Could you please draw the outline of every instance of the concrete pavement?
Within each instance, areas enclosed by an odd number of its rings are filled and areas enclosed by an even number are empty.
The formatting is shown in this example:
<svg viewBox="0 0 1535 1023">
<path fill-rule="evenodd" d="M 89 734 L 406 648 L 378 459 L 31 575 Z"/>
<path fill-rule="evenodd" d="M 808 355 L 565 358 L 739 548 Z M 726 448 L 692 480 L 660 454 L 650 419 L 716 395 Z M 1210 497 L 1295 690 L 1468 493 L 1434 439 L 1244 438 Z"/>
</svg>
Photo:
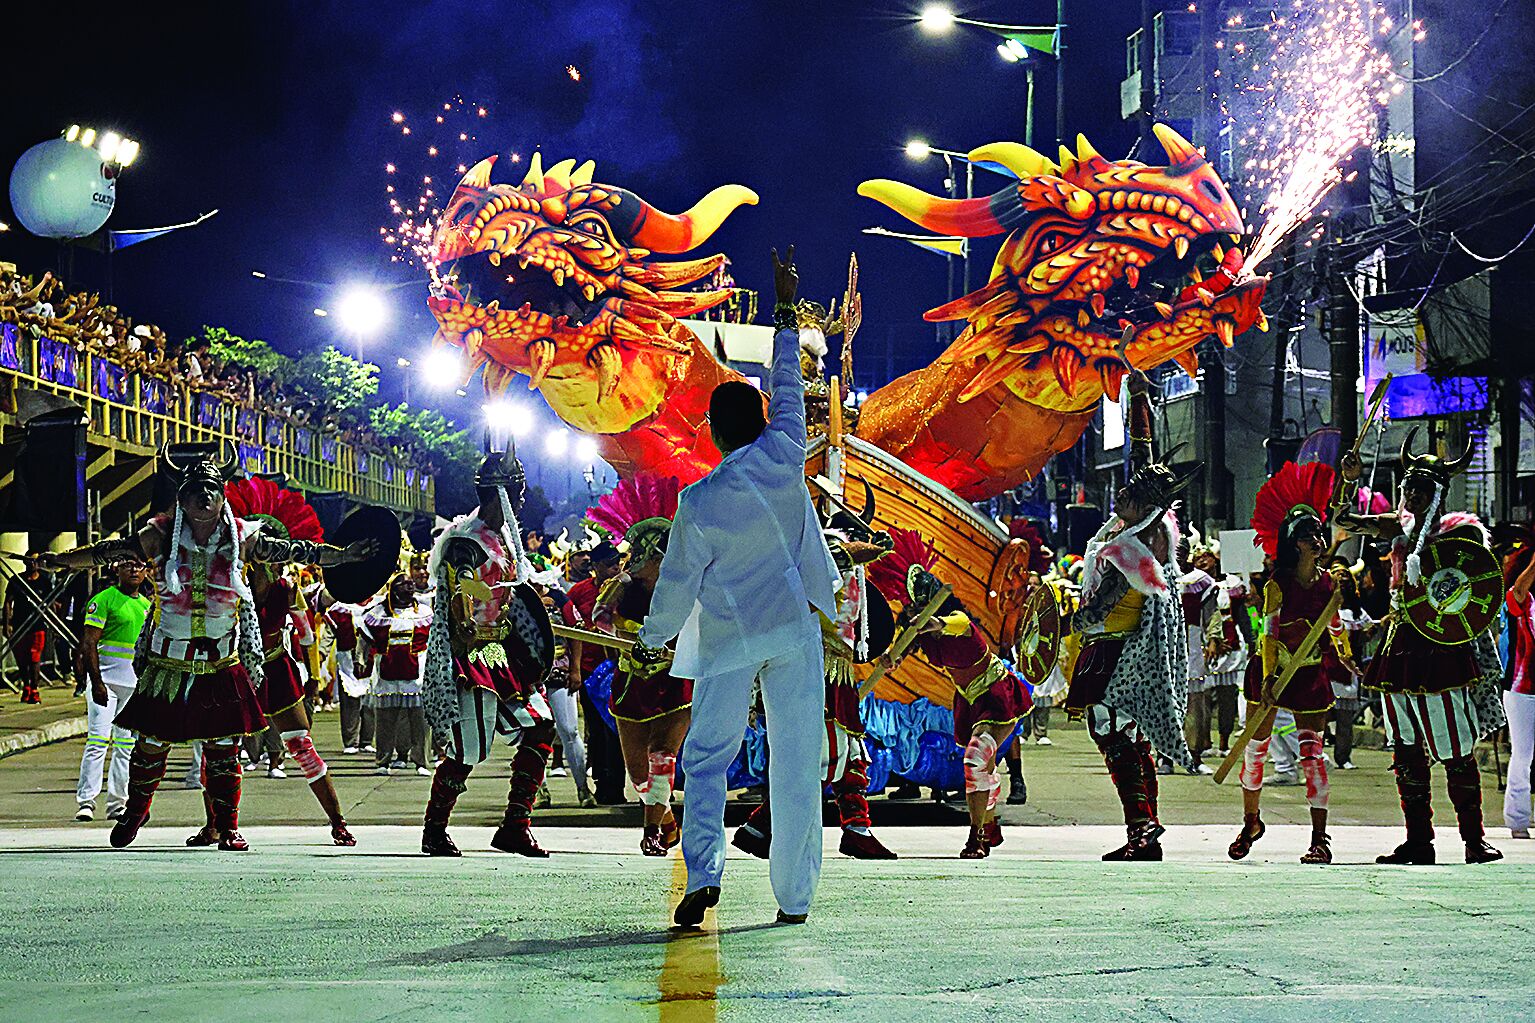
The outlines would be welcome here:
<svg viewBox="0 0 1535 1023">
<path fill-rule="evenodd" d="M 765 863 L 732 856 L 723 901 L 700 933 L 676 934 L 666 928 L 682 875 L 676 859 L 641 858 L 625 830 L 546 828 L 550 860 L 531 861 L 486 851 L 489 829 L 455 827 L 465 858 L 433 861 L 415 854 L 415 827 L 361 827 L 356 850 L 333 849 L 318 829 L 251 825 L 247 855 L 181 848 L 184 827 L 150 827 L 128 852 L 105 850 L 94 828 L 0 829 L 0 1004 L 14 1021 L 145 1016 L 157 1019 L 540 1020 L 1075 1020 L 1518 1020 L 1532 1017 L 1528 963 L 1535 960 L 1528 891 L 1535 876 L 1535 844 L 1503 843 L 1510 860 L 1483 867 L 1380 868 L 1367 861 L 1397 839 L 1395 829 L 1339 827 L 1334 832 L 1340 863 L 1327 868 L 1299 866 L 1305 829 L 1277 826 L 1244 864 L 1225 860 L 1226 826 L 1190 826 L 1170 830 L 1164 864 L 1102 864 L 1096 856 L 1118 833 L 1111 827 L 1018 827 L 986 862 L 953 860 L 953 829 L 903 828 L 888 836 L 905 858 L 887 863 L 853 862 L 829 853 L 809 925 L 775 928 Z"/>
</svg>

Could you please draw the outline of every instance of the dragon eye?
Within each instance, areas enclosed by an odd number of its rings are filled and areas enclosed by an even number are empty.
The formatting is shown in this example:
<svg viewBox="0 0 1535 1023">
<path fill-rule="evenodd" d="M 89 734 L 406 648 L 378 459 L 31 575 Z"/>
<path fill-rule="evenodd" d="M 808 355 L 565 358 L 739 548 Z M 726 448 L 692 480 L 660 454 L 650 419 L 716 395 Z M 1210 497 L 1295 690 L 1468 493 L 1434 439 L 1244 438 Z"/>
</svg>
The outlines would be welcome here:
<svg viewBox="0 0 1535 1023">
<path fill-rule="evenodd" d="M 569 221 L 568 226 L 594 237 L 612 244 L 612 237 L 605 219 L 593 212 L 586 215 L 574 217 Z"/>
<path fill-rule="evenodd" d="M 1045 234 L 1040 241 L 1040 253 L 1047 255 L 1055 252 L 1064 246 L 1070 237 L 1067 233 L 1058 231 Z"/>
</svg>

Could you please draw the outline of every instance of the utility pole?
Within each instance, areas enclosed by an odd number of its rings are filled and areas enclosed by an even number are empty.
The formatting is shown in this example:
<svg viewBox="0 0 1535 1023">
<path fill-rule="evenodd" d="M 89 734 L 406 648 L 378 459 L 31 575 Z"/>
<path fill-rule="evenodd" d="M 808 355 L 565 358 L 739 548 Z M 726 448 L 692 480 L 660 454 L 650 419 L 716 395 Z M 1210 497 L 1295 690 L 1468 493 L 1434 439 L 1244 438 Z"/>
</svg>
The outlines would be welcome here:
<svg viewBox="0 0 1535 1023">
<path fill-rule="evenodd" d="M 1138 155 L 1144 160 L 1148 158 L 1153 136 L 1152 129 L 1157 90 L 1155 74 L 1155 47 L 1154 42 L 1155 20 L 1152 0 L 1141 0 L 1141 24 L 1138 46 L 1138 61 L 1140 68 Z"/>
<path fill-rule="evenodd" d="M 1328 283 L 1327 299 L 1323 309 L 1323 334 L 1327 341 L 1330 355 L 1331 425 L 1340 431 L 1340 443 L 1345 450 L 1353 445 L 1358 433 L 1358 405 L 1357 384 L 1360 374 L 1361 332 L 1360 308 L 1351 288 L 1351 277 L 1355 271 L 1354 247 L 1343 237 L 1335 237 L 1324 264 Z M 1357 230 L 1354 213 L 1362 205 L 1368 209 L 1370 164 L 1369 151 L 1360 147 L 1344 162 L 1345 182 L 1338 192 L 1342 205 L 1333 223 L 1334 231 L 1351 233 Z M 1353 174 L 1346 172 L 1352 166 Z"/>
<path fill-rule="evenodd" d="M 1207 341 L 1205 380 L 1205 442 L 1206 470 L 1204 474 L 1205 508 L 1206 521 L 1219 528 L 1230 527 L 1233 519 L 1233 481 L 1227 465 L 1226 436 L 1227 431 L 1226 388 L 1227 376 L 1223 348 Z M 1198 7 L 1200 36 L 1201 86 L 1196 139 L 1212 164 L 1217 164 L 1220 127 L 1218 100 L 1215 91 L 1219 61 L 1215 43 L 1219 35 L 1220 4 L 1214 0 L 1209 0 Z"/>
<path fill-rule="evenodd" d="M 1057 147 L 1065 143 L 1065 91 L 1064 52 L 1066 48 L 1064 30 L 1066 26 L 1065 17 L 1065 0 L 1057 0 L 1056 9 L 1056 35 L 1057 39 L 1055 58 L 1056 82 L 1056 126 L 1055 130 Z"/>
<path fill-rule="evenodd" d="M 1515 375 L 1519 370 L 1510 368 L 1508 375 L 1502 379 L 1498 395 L 1498 406 L 1501 440 L 1498 452 L 1496 477 L 1500 484 L 1497 489 L 1497 505 L 1499 517 L 1506 522 L 1518 521 L 1515 511 L 1517 497 L 1516 492 L 1519 462 L 1521 407 L 1523 381 Z"/>
</svg>

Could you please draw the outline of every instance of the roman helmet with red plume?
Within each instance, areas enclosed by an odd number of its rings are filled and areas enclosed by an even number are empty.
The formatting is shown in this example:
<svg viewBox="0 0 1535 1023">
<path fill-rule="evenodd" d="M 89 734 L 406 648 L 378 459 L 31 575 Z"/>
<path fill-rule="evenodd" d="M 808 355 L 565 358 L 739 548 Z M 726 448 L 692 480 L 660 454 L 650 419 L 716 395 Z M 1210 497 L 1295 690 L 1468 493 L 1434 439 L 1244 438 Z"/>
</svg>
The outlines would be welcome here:
<svg viewBox="0 0 1535 1023">
<path fill-rule="evenodd" d="M 1303 465 L 1287 462 L 1263 486 L 1258 492 L 1251 524 L 1257 535 L 1255 542 L 1271 557 L 1277 557 L 1281 542 L 1289 537 L 1298 525 L 1309 519 L 1325 525 L 1336 478 L 1331 466 L 1317 461 Z"/>
<path fill-rule="evenodd" d="M 893 527 L 890 531 L 893 542 L 893 549 L 867 567 L 869 581 L 890 601 L 902 604 L 914 602 L 909 586 L 913 576 L 931 576 L 931 569 L 937 564 L 937 555 L 930 544 L 915 531 Z"/>
<path fill-rule="evenodd" d="M 1051 552 L 1037 528 L 1026 519 L 1015 517 L 1008 523 L 1009 539 L 1020 539 L 1029 544 L 1028 571 L 1039 573 L 1042 577 L 1051 570 Z"/>
<path fill-rule="evenodd" d="M 644 563 L 664 554 L 671 523 L 676 514 L 681 486 L 677 477 L 640 473 L 629 479 L 622 480 L 613 491 L 599 499 L 596 506 L 588 509 L 587 520 L 594 528 L 610 537 L 614 543 L 628 542 L 631 564 Z"/>
</svg>

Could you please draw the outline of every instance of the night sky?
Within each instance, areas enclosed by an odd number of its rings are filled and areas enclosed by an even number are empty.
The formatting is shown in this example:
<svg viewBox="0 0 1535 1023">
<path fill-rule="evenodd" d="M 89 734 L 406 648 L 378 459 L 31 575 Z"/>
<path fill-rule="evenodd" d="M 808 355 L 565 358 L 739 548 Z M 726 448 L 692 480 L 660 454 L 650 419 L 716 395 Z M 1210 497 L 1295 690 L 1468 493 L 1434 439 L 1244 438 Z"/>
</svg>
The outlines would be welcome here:
<svg viewBox="0 0 1535 1023">
<path fill-rule="evenodd" d="M 377 228 L 388 221 L 381 167 L 407 151 L 389 117 L 393 110 L 428 113 L 455 93 L 488 106 L 482 151 L 596 159 L 599 179 L 631 188 L 662 208 L 678 213 L 719 183 L 740 182 L 760 193 L 761 205 L 741 209 L 697 254 L 727 252 L 741 285 L 771 290 L 767 248 L 796 242 L 804 293 L 824 301 L 841 292 L 849 250 L 859 253 L 865 309 L 858 368 L 883 380 L 891 347 L 897 372 L 925 363 L 935 354 L 932 328 L 919 315 L 946 298 L 944 260 L 902 242 L 859 235 L 866 226 L 905 227 L 896 214 L 854 194 L 860 180 L 885 175 L 941 192 L 943 161 L 912 162 L 901 151 L 910 136 L 957 151 L 998 139 L 1024 139 L 1024 72 L 997 57 L 994 36 L 962 25 L 946 36 L 928 37 L 915 24 L 916 3 L 732 2 L 455 3 L 204 6 L 194 13 L 146 15 L 138 4 L 101 11 L 35 4 L 12 34 L 79 60 L 22 74 L 14 61 L 5 70 L 8 112 L 0 138 L 0 167 L 73 122 L 117 130 L 142 142 L 143 156 L 123 176 L 110 227 L 127 228 L 176 223 L 217 206 L 219 215 L 201 227 L 145 243 L 115 257 L 116 300 L 135 321 L 158 322 L 179 338 L 214 323 L 296 354 L 335 340 L 334 323 L 310 314 L 334 294 L 255 280 L 250 270 L 311 281 L 422 282 L 393 291 L 395 322 L 367 355 L 383 365 L 387 396 L 398 388 L 394 356 L 418 354 L 432 334 L 421 273 L 391 264 Z M 1125 38 L 1138 24 L 1138 3 L 1068 4 L 1067 132 L 1084 131 L 1107 156 L 1128 153 L 1135 129 L 1118 118 Z M 0 256 L 35 271 L 55 265 L 53 246 L 25 236 L 6 207 Z M 964 16 L 1013 23 L 1053 22 L 1054 0 L 955 5 Z M 1037 74 L 1036 145 L 1053 152 L 1054 72 L 1046 59 Z M 75 275 L 87 284 L 99 281 L 99 256 L 79 255 Z M 1002 188 L 1002 179 L 981 172 L 977 193 Z M 977 281 L 989 270 L 989 254 L 976 261 Z"/>
</svg>

